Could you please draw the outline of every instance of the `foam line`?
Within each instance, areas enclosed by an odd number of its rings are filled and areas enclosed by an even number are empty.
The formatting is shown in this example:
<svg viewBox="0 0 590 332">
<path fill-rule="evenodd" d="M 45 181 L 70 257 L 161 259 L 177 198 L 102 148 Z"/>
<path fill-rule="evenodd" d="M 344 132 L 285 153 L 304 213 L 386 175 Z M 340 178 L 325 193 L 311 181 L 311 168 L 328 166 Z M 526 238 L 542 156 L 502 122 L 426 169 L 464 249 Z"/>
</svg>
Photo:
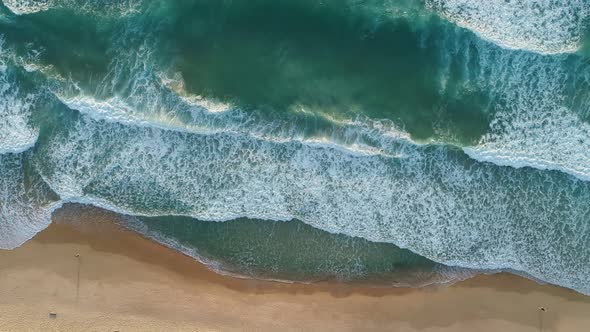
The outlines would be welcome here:
<svg viewBox="0 0 590 332">
<path fill-rule="evenodd" d="M 0 249 L 12 249 L 19 246 L 47 227 L 51 221 L 52 212 L 61 206 L 61 202 L 52 200 L 51 193 L 42 181 L 34 175 L 27 176 L 25 162 L 27 154 L 9 154 L 0 156 Z"/>
<path fill-rule="evenodd" d="M 90 120 L 82 116 L 73 127 L 53 136 L 35 159 L 36 167 L 50 185 L 61 197 L 71 201 L 84 202 L 136 215 L 184 215 L 203 220 L 220 221 L 246 217 L 254 219 L 284 220 L 297 219 L 326 231 L 362 237 L 372 241 L 392 243 L 443 264 L 478 269 L 511 269 L 525 272 L 536 278 L 587 293 L 590 275 L 586 262 L 590 256 L 586 240 L 590 235 L 585 224 L 590 208 L 587 203 L 590 198 L 590 184 L 561 173 L 503 167 L 471 161 L 459 151 L 442 146 L 398 145 L 402 159 L 383 156 L 354 155 L 330 147 L 305 145 L 300 142 L 272 142 L 234 134 L 200 135 Z"/>
<path fill-rule="evenodd" d="M 574 53 L 580 48 L 585 28 L 584 23 L 590 12 L 590 6 L 587 0 L 524 0 L 516 1 L 494 0 L 426 0 L 426 6 L 436 11 L 444 17 L 458 25 L 473 31 L 484 39 L 491 41 L 504 48 L 526 50 L 543 54 Z"/>
<path fill-rule="evenodd" d="M 33 127 L 30 120 L 31 114 L 31 110 L 35 103 L 37 96 L 31 93 L 26 94 L 21 92 L 13 73 L 4 60 L 5 55 L 4 42 L 0 37 L 0 154 L 13 153 L 20 153 L 32 147 L 38 139 L 38 129 Z"/>
</svg>

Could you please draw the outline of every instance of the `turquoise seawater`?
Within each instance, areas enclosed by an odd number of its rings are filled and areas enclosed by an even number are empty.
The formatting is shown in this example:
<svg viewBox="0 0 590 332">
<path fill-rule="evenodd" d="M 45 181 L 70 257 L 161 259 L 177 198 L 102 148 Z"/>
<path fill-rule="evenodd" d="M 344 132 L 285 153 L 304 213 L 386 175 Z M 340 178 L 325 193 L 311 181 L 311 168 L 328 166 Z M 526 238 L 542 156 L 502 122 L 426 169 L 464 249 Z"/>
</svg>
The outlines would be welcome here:
<svg viewBox="0 0 590 332">
<path fill-rule="evenodd" d="M 53 212 L 67 202 L 91 205 L 127 216 L 130 228 L 203 261 L 219 271 L 251 277 L 301 281 L 332 279 L 412 285 L 458 280 L 477 270 L 508 270 L 590 294 L 590 41 L 590 2 L 586 0 L 487 0 L 232 0 L 2 0 L 0 14 L 0 248 L 15 248 L 48 225 Z"/>
<path fill-rule="evenodd" d="M 371 242 L 364 239 L 338 234 L 332 234 L 312 227 L 296 220 L 286 222 L 278 221 L 251 220 L 242 218 L 220 223 L 194 220 L 186 217 L 158 217 L 127 221 L 123 224 L 164 244 L 197 258 L 217 271 L 242 276 L 288 281 L 310 282 L 328 280 L 370 283 L 376 285 L 414 286 L 445 282 L 467 277 L 473 274 L 465 270 L 443 266 L 392 244 Z"/>
</svg>

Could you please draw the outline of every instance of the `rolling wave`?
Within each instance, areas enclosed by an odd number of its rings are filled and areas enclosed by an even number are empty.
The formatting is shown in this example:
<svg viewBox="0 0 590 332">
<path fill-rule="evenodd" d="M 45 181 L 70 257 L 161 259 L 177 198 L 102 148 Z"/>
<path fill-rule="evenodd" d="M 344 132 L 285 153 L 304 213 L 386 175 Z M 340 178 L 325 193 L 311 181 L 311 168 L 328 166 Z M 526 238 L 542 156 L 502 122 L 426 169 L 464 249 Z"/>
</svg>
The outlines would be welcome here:
<svg viewBox="0 0 590 332">
<path fill-rule="evenodd" d="M 475 145 L 462 146 L 465 153 L 476 160 L 490 162 L 500 166 L 527 167 L 561 171 L 587 181 L 590 177 L 590 85 L 590 68 L 583 57 L 575 55 L 545 56 L 528 52 L 505 50 L 485 41 L 477 40 L 456 32 L 446 40 L 440 56 L 443 60 L 440 77 L 442 90 L 446 93 L 449 72 L 455 71 L 458 65 L 463 72 L 462 84 L 467 89 L 484 91 L 490 96 L 486 111 L 490 119 L 488 130 Z M 140 51 L 122 56 L 99 88 L 101 93 L 112 97 L 102 100 L 78 90 L 74 92 L 55 92 L 59 99 L 66 105 L 98 120 L 204 134 L 229 132 L 249 135 L 259 139 L 279 141 L 321 142 L 358 152 L 373 154 L 396 155 L 398 151 L 389 148 L 392 138 L 405 140 L 414 144 L 457 144 L 441 137 L 422 142 L 413 141 L 410 134 L 400 129 L 404 124 L 386 120 L 375 120 L 365 117 L 354 119 L 335 119 L 316 111 L 309 113 L 288 112 L 282 117 L 267 118 L 256 112 L 246 112 L 234 106 L 205 99 L 186 92 L 181 74 L 165 75 L 143 52 L 152 48 L 142 45 Z M 128 91 L 122 97 L 113 87 L 122 84 L 129 85 Z"/>
<path fill-rule="evenodd" d="M 566 109 L 555 108 L 554 110 L 543 112 L 525 112 L 518 114 L 501 114 L 492 124 L 494 131 L 484 137 L 480 145 L 463 149 L 471 157 L 480 161 L 490 162 L 500 166 L 523 167 L 532 167 L 543 170 L 556 170 L 570 174 L 586 181 L 590 181 L 590 126 L 571 113 Z"/>
<path fill-rule="evenodd" d="M 489 116 L 489 128 L 476 144 L 464 146 L 463 150 L 472 158 L 502 166 L 521 167 L 531 167 L 539 169 L 556 170 L 570 174 L 583 180 L 590 180 L 590 67 L 585 58 L 577 55 L 563 55 L 547 56 L 521 51 L 511 51 L 498 48 L 484 41 L 474 41 L 461 42 L 451 39 L 447 44 L 449 54 L 453 55 L 453 60 L 462 64 L 469 63 L 477 65 L 463 66 L 466 78 L 463 84 L 486 91 L 490 97 L 487 112 Z"/>
<path fill-rule="evenodd" d="M 51 92 L 62 103 L 68 107 L 98 121 L 102 120 L 127 125 L 199 134 L 229 133 L 246 135 L 264 140 L 278 142 L 296 141 L 314 145 L 326 145 L 360 154 L 389 154 L 385 148 L 394 139 L 404 139 L 410 141 L 410 136 L 391 121 L 385 120 L 373 120 L 365 116 L 359 116 L 354 119 L 336 119 L 325 114 L 301 111 L 287 112 L 282 116 L 269 117 L 255 110 L 245 111 L 231 104 L 209 99 L 188 93 L 181 73 L 167 74 L 170 70 L 164 70 L 155 65 L 150 51 L 154 46 L 142 42 L 137 49 L 125 49 L 122 54 L 116 48 L 114 56 L 115 60 L 110 64 L 108 73 L 91 94 L 78 86 L 82 84 L 58 77 L 52 77 L 53 73 L 47 75 Z M 118 86 L 126 86 L 124 93 L 119 90 Z"/>
<path fill-rule="evenodd" d="M 563 58 L 541 58 L 523 54 L 518 57 L 510 59 L 503 59 L 498 62 L 509 61 L 508 71 L 495 73 L 489 79 L 496 83 L 495 91 L 501 91 L 503 103 L 498 103 L 497 110 L 490 123 L 490 131 L 484 135 L 477 146 L 465 149 L 466 153 L 479 160 L 492 162 L 496 164 L 517 167 L 527 166 L 542 169 L 557 170 L 568 173 L 584 180 L 590 180 L 590 110 L 590 99 L 589 88 L 590 68 L 583 59 Z"/>
<path fill-rule="evenodd" d="M 3 0 L 4 5 L 13 13 L 19 15 L 29 14 L 47 10 L 52 7 L 53 0 Z"/>
<path fill-rule="evenodd" d="M 91 1 L 77 0 L 2 0 L 3 4 L 14 14 L 19 15 L 23 15 L 32 14 L 45 11 L 52 9 L 67 8 L 74 9 L 80 12 L 85 12 L 97 14 L 106 13 L 110 14 L 117 13 L 117 15 L 126 15 L 136 13 L 139 9 L 142 0 L 95 0 Z"/>
<path fill-rule="evenodd" d="M 587 262 L 590 252 L 584 241 L 589 235 L 584 223 L 589 214 L 590 184 L 562 174 L 528 169 L 505 168 L 469 161 L 461 152 L 442 146 L 398 145 L 403 158 L 352 155 L 332 148 L 309 146 L 296 142 L 283 143 L 264 141 L 241 135 L 218 134 L 205 136 L 96 121 L 77 115 L 74 125 L 48 139 L 35 156 L 35 167 L 55 192 L 68 201 L 81 201 L 140 215 L 185 215 L 204 220 L 223 221 L 243 217 L 274 220 L 299 219 L 310 225 L 330 232 L 362 237 L 372 241 L 392 243 L 444 264 L 473 268 L 508 269 L 526 272 L 536 278 L 589 293 Z"/>
<path fill-rule="evenodd" d="M 483 38 L 505 48 L 526 50 L 543 54 L 573 53 L 579 50 L 582 45 L 590 11 L 590 3 L 586 0 L 574 0 L 565 2 L 564 0 L 544 0 L 540 1 L 530 0 L 516 1 L 494 0 L 485 1 L 471 0 L 424 0 L 424 6 L 453 23 L 474 32 Z M 36 13 L 55 8 L 65 8 L 77 11 L 98 14 L 107 13 L 122 16 L 147 10 L 148 6 L 144 6 L 143 0 L 99 0 L 90 2 L 78 0 L 3 0 L 4 5 L 14 14 L 21 15 Z M 322 6 L 339 6 L 348 8 L 378 17 L 425 16 L 427 12 L 420 8 L 421 1 L 404 1 L 393 3 L 385 0 L 359 1 L 326 1 Z"/>
<path fill-rule="evenodd" d="M 19 246 L 50 224 L 52 212 L 61 205 L 44 183 L 34 172 L 29 172 L 27 163 L 28 153 L 23 154 L 12 154 L 0 155 L 0 203 L 0 249 L 11 249 Z"/>
<path fill-rule="evenodd" d="M 391 155 L 386 148 L 393 139 L 404 139 L 410 142 L 410 136 L 388 121 L 374 121 L 364 118 L 348 121 L 340 121 L 332 119 L 325 119 L 331 127 L 325 127 L 321 135 L 305 135 L 296 121 L 290 123 L 280 120 L 272 122 L 255 121 L 258 117 L 254 114 L 248 114 L 237 109 L 229 109 L 215 102 L 200 98 L 196 102 L 190 101 L 185 106 L 192 109 L 192 118 L 188 121 L 183 121 L 178 118 L 175 113 L 159 113 L 139 112 L 124 101 L 119 98 L 111 98 L 107 100 L 98 100 L 89 96 L 79 95 L 71 98 L 57 97 L 61 102 L 70 109 L 75 110 L 97 121 L 103 121 L 131 126 L 142 127 L 205 135 L 209 135 L 222 133 L 246 135 L 268 141 L 281 142 L 296 141 L 307 145 L 326 146 L 346 151 L 353 154 L 382 155 Z M 223 107 L 223 114 L 218 114 Z"/>
<path fill-rule="evenodd" d="M 426 0 L 426 6 L 436 11 L 444 17 L 458 25 L 473 31 L 484 39 L 489 40 L 502 47 L 513 49 L 526 50 L 543 54 L 573 53 L 577 51 L 581 46 L 590 10 L 590 3 L 586 0 L 540 0 L 524 0 L 520 1 L 490 0 L 485 1 L 473 0 Z"/>
<path fill-rule="evenodd" d="M 21 92 L 17 84 L 15 76 L 6 63 L 1 59 L 5 57 L 1 54 L 0 55 L 0 154 L 13 153 L 18 153 L 26 150 L 33 146 L 37 140 L 38 136 L 38 130 L 32 126 L 30 118 L 32 109 L 37 98 L 34 94 Z M 0 39 L 0 53 L 3 52 L 3 40 Z"/>
</svg>

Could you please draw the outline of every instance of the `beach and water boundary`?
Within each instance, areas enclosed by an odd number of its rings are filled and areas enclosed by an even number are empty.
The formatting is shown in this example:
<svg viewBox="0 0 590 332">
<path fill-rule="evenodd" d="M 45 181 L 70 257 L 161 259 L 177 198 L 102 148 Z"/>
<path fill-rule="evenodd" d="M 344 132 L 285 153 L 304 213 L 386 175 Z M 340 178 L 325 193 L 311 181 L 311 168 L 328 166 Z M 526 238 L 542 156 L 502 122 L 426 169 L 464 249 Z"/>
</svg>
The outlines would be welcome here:
<svg viewBox="0 0 590 332">
<path fill-rule="evenodd" d="M 20 247 L 10 251 L 0 251 L 0 331 L 231 331 L 310 330 L 333 331 L 541 331 L 585 331 L 590 321 L 590 298 L 575 292 L 552 285 L 542 284 L 510 274 L 481 275 L 452 285 L 441 285 L 418 288 L 394 288 L 372 287 L 332 281 L 309 284 L 276 282 L 225 276 L 213 272 L 192 258 L 158 244 L 120 226 L 116 215 L 95 210 L 94 218 L 90 213 L 80 214 L 85 220 L 74 220 L 70 214 L 56 213 L 50 226 Z"/>
</svg>

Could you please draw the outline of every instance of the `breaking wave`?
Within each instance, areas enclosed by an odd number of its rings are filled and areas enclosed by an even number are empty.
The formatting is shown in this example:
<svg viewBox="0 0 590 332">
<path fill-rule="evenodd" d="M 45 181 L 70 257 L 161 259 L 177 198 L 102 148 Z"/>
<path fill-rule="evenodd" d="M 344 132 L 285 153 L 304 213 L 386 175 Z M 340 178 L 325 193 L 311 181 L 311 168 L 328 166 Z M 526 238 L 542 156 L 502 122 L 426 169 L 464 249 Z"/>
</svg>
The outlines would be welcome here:
<svg viewBox="0 0 590 332">
<path fill-rule="evenodd" d="M 585 58 L 577 55 L 563 55 L 547 56 L 521 51 L 510 51 L 498 48 L 484 41 L 461 41 L 451 40 L 447 43 L 449 59 L 459 63 L 465 73 L 464 85 L 484 91 L 490 96 L 486 111 L 490 119 L 487 131 L 476 144 L 464 146 L 463 150 L 470 156 L 475 159 L 503 166 L 522 167 L 533 167 L 539 169 L 556 170 L 570 174 L 584 180 L 590 180 L 590 67 Z M 446 81 L 446 75 L 441 75 L 442 82 Z"/>
<path fill-rule="evenodd" d="M 505 168 L 470 161 L 459 151 L 441 146 L 418 147 L 401 141 L 397 147 L 403 158 L 355 155 L 327 147 L 308 146 L 297 142 L 271 142 L 232 134 L 198 135 L 94 121 L 81 115 L 69 129 L 52 137 L 35 157 L 35 166 L 50 187 L 64 199 L 89 203 L 138 215 L 184 215 L 204 220 L 221 221 L 243 217 L 274 220 L 299 219 L 310 225 L 331 232 L 363 237 L 372 241 L 393 243 L 441 263 L 472 268 L 509 269 L 525 272 L 537 278 L 588 293 L 588 270 L 585 262 L 590 254 L 584 239 L 588 237 L 585 221 L 589 214 L 590 184 L 565 175 L 536 170 Z"/>
<path fill-rule="evenodd" d="M 485 1 L 473 0 L 426 0 L 427 7 L 434 9 L 441 15 L 460 26 L 472 30 L 483 38 L 491 41 L 502 47 L 513 49 L 520 49 L 545 54 L 572 53 L 577 51 L 581 46 L 586 25 L 590 11 L 590 3 L 586 0 L 563 1 L 559 0 L 524 0 L 520 1 L 490 0 Z"/>
<path fill-rule="evenodd" d="M 33 172 L 28 169 L 27 160 L 27 153 L 23 154 L 12 154 L 0 155 L 0 203 L 0 249 L 11 249 L 17 247 L 48 226 L 51 221 L 51 214 L 60 204 L 42 180 Z"/>
<path fill-rule="evenodd" d="M 14 73 L 3 60 L 2 50 L 4 42 L 0 39 L 0 154 L 11 153 L 18 153 L 26 150 L 34 145 L 38 137 L 38 130 L 32 126 L 30 118 L 32 109 L 36 99 L 36 95 L 29 93 L 22 93 L 18 87 Z"/>
<path fill-rule="evenodd" d="M 17 15 L 21 15 L 32 14 L 58 8 L 69 8 L 77 11 L 98 14 L 104 13 L 122 15 L 126 15 L 136 13 L 139 9 L 140 4 L 144 0 L 95 0 L 91 1 L 77 0 L 2 0 L 5 6 L 13 13 Z"/>
</svg>

